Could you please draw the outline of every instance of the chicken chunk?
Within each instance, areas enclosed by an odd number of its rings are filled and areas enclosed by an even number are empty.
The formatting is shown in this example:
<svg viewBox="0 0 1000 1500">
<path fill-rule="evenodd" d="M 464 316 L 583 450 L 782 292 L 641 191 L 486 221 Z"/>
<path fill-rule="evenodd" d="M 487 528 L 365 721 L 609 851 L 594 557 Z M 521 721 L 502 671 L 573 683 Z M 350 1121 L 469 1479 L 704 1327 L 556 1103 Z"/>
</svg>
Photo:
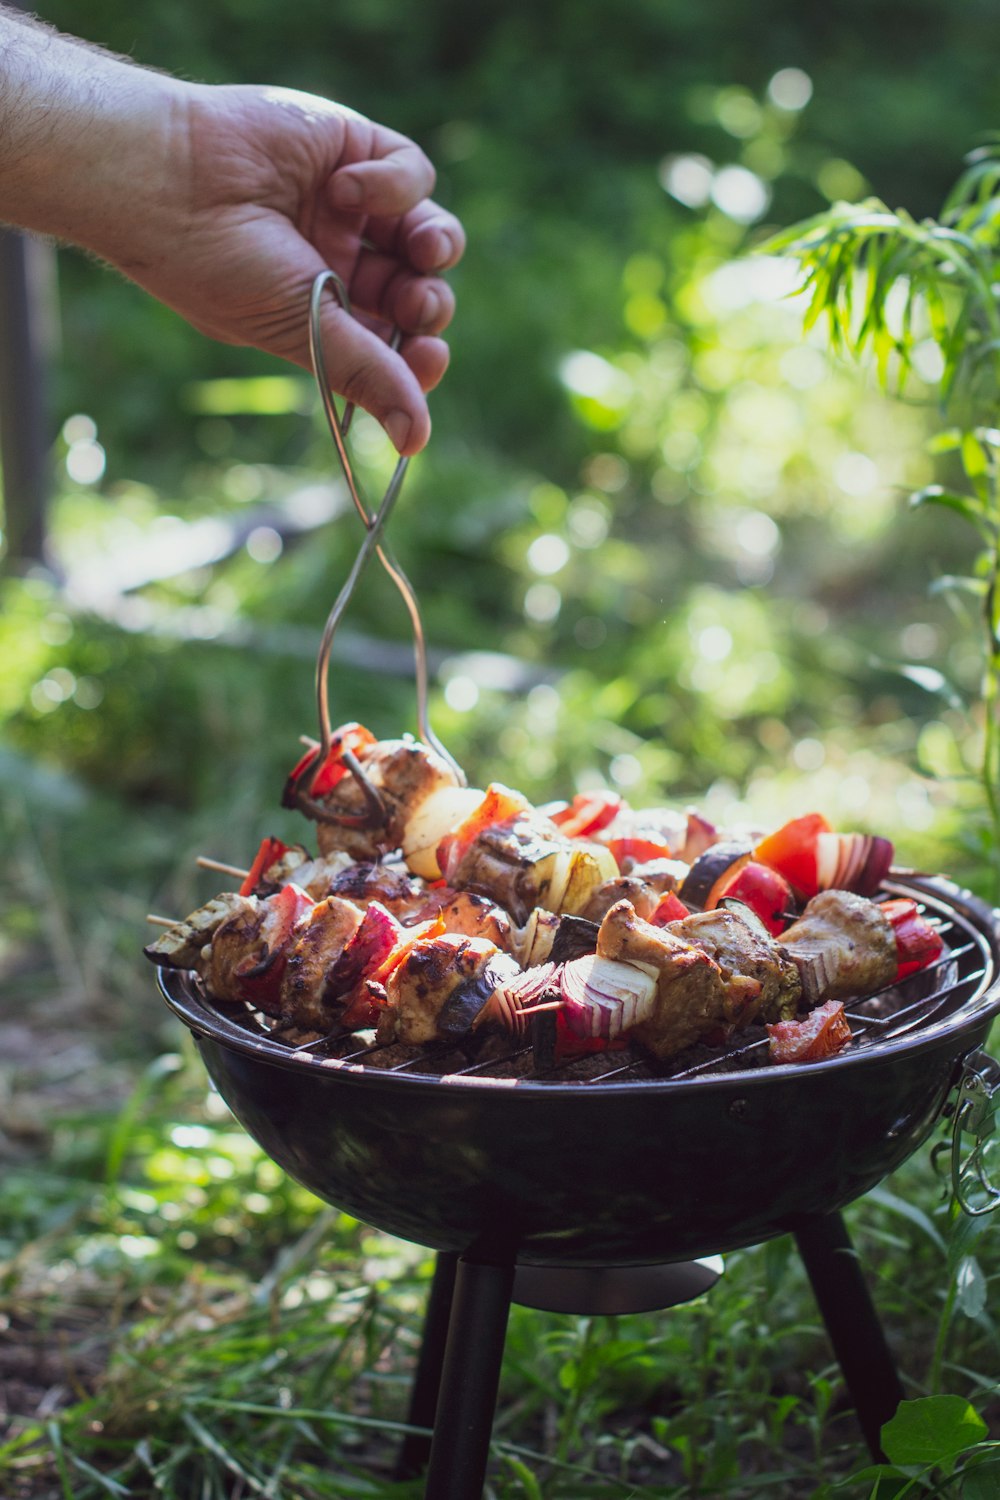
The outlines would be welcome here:
<svg viewBox="0 0 1000 1500">
<path fill-rule="evenodd" d="M 287 952 L 280 990 L 280 1012 L 283 1017 L 304 1029 L 327 1030 L 335 1019 L 335 1010 L 327 1002 L 327 984 L 332 967 L 361 923 L 363 913 L 351 902 L 332 895 L 315 904 L 297 925 Z"/>
<path fill-rule="evenodd" d="M 759 980 L 725 971 L 706 951 L 669 928 L 657 928 L 638 917 L 629 902 L 621 901 L 606 914 L 597 937 L 597 954 L 602 957 L 631 963 L 657 971 L 657 987 L 654 1014 L 633 1028 L 631 1035 L 657 1057 L 666 1058 L 715 1032 L 742 1023 L 757 1003 L 762 987 Z"/>
<path fill-rule="evenodd" d="M 446 1034 L 442 1029 L 442 1018 L 450 1003 L 454 1014 L 448 1030 L 451 1034 L 468 1030 L 492 994 L 494 983 L 485 977 L 491 961 L 501 956 L 494 944 L 481 937 L 468 937 L 456 934 L 444 934 L 438 937 L 417 940 L 387 980 L 386 1006 L 378 1025 L 379 1042 L 399 1041 L 412 1045 L 430 1042 Z M 457 1004 L 462 994 L 467 994 L 468 1005 Z"/>
<path fill-rule="evenodd" d="M 375 860 L 382 853 L 399 848 L 402 844 L 406 824 L 421 803 L 433 792 L 445 786 L 457 786 L 457 777 L 451 766 L 438 754 L 418 741 L 406 739 L 379 741 L 358 751 L 357 758 L 370 783 L 378 792 L 387 815 L 385 823 L 378 827 L 348 828 L 336 822 L 319 822 L 317 840 L 322 855 L 343 849 L 358 860 Z M 320 800 L 332 817 L 364 815 L 368 809 L 362 789 L 353 775 L 346 774 L 334 789 Z"/>
<path fill-rule="evenodd" d="M 871 994 L 894 980 L 898 969 L 897 946 L 892 924 L 877 902 L 844 890 L 832 889 L 819 893 L 808 903 L 801 917 L 784 931 L 780 940 L 800 970 L 807 1004 L 814 1005 L 823 1000 L 836 1000 Z"/>
<path fill-rule="evenodd" d="M 737 975 L 758 981 L 761 990 L 742 1021 L 776 1022 L 794 1016 L 801 1000 L 802 985 L 798 967 L 781 945 L 765 934 L 756 932 L 734 912 L 718 909 L 698 913 L 668 925 L 668 930 L 701 948 L 713 958 L 726 975 Z"/>
</svg>

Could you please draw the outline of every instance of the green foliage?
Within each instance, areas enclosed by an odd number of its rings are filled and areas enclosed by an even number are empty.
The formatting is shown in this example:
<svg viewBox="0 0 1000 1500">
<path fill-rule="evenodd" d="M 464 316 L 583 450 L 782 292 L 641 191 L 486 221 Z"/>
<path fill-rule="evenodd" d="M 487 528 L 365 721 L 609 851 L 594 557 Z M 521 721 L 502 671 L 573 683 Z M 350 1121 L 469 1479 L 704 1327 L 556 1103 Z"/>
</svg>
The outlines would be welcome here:
<svg viewBox="0 0 1000 1500">
<path fill-rule="evenodd" d="M 1000 146 L 986 146 L 972 153 L 939 218 L 915 222 L 906 212 L 891 212 L 877 199 L 858 205 L 838 204 L 825 213 L 770 238 L 764 249 L 793 257 L 804 273 L 801 291 L 809 298 L 805 327 L 824 317 L 832 346 L 858 358 L 871 353 L 883 386 L 894 380 L 900 393 L 921 357 L 934 349 L 938 358 L 937 384 L 942 417 L 951 423 L 932 444 L 935 452 L 957 454 L 967 487 L 964 493 L 935 484 L 922 487 L 910 499 L 913 507 L 938 506 L 970 524 L 982 545 L 972 577 L 955 580 L 957 587 L 980 595 L 983 643 L 981 784 L 990 819 L 992 850 L 1000 849 L 1000 726 L 996 717 L 1000 695 L 1000 605 L 997 598 L 1000 550 L 1000 433 L 995 426 L 1000 402 Z M 1000 890 L 1000 868 L 994 851 L 994 884 Z"/>
</svg>

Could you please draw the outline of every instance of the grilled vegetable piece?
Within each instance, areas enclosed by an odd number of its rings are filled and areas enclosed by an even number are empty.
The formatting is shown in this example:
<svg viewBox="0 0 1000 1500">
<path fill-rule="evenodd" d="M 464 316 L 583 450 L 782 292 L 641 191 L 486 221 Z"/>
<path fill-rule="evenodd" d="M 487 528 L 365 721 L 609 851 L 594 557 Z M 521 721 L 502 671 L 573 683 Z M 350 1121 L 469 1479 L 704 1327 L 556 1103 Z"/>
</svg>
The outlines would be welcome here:
<svg viewBox="0 0 1000 1500">
<path fill-rule="evenodd" d="M 515 931 L 516 954 L 525 968 L 537 966 L 547 961 L 552 955 L 554 945 L 566 920 L 578 920 L 563 918 L 540 907 L 534 907 L 525 923 Z"/>
<path fill-rule="evenodd" d="M 768 1025 L 770 1061 L 777 1064 L 811 1062 L 835 1055 L 850 1043 L 852 1036 L 842 1002 L 831 1000 L 815 1009 L 803 1020 L 790 1020 Z"/>
<path fill-rule="evenodd" d="M 676 858 L 690 864 L 720 836 L 713 825 L 692 809 L 685 812 L 665 807 L 634 809 L 624 806 L 614 821 L 591 836 L 608 845 L 614 855 L 622 873 L 631 873 L 632 864 L 659 858 Z"/>
<path fill-rule="evenodd" d="M 681 899 L 690 907 L 707 910 L 711 904 L 717 904 L 718 890 L 726 879 L 734 875 L 739 866 L 749 859 L 752 846 L 748 840 L 723 840 L 714 844 L 696 858 L 680 888 Z M 712 895 L 716 894 L 716 902 L 712 902 Z"/>
<path fill-rule="evenodd" d="M 612 1041 L 653 1015 L 656 1005 L 659 971 L 651 966 L 642 966 L 590 954 L 563 965 L 560 977 L 560 989 L 564 1002 L 563 1013 L 570 1030 L 580 1037 L 602 1037 Z"/>
<path fill-rule="evenodd" d="M 470 982 L 479 980 L 493 959 L 503 957 L 493 944 L 484 939 L 443 933 L 437 937 L 417 939 L 391 974 L 386 982 L 386 1005 L 380 1016 L 377 1034 L 380 1042 L 400 1041 L 412 1045 L 430 1042 L 442 1036 L 439 1020 L 448 1000 L 458 991 L 463 991 Z M 497 985 L 490 978 L 488 993 L 485 984 L 470 992 L 457 1002 L 457 1014 L 461 1016 L 460 1030 L 467 1031 Z M 456 1024 L 456 1012 L 455 1008 L 444 1021 L 453 1034 Z"/>
<path fill-rule="evenodd" d="M 752 1020 L 774 1021 L 794 1016 L 803 990 L 797 966 L 779 944 L 767 935 L 762 924 L 759 930 L 754 930 L 751 916 L 745 921 L 732 910 L 716 909 L 708 912 L 693 913 L 669 926 L 667 930 L 705 950 L 719 965 L 726 976 L 739 976 L 757 981 L 759 989 L 739 1018 L 742 1025 Z"/>
<path fill-rule="evenodd" d="M 403 930 L 391 913 L 377 901 L 371 900 L 360 923 L 328 971 L 324 992 L 324 1002 L 328 1008 L 337 1007 L 343 1023 L 349 1030 L 375 1024 L 378 1014 L 377 996 L 368 990 L 364 982 L 370 975 L 378 971 L 399 944 Z"/>
<path fill-rule="evenodd" d="M 296 929 L 286 955 L 280 989 L 279 1012 L 283 1018 L 305 1029 L 327 1030 L 337 1022 L 338 1010 L 328 995 L 328 980 L 332 969 L 362 922 L 362 912 L 353 903 L 332 895 L 315 904 Z"/>
<path fill-rule="evenodd" d="M 655 909 L 648 919 L 653 926 L 665 926 L 675 921 L 682 920 L 691 913 L 675 892 L 669 892 L 663 896 Z"/>
<path fill-rule="evenodd" d="M 705 949 L 678 935 L 674 928 L 657 928 L 640 919 L 626 900 L 609 910 L 602 923 L 597 941 L 597 955 L 647 968 L 656 974 L 656 996 L 652 1014 L 634 1028 L 633 1037 L 657 1057 L 666 1058 L 710 1034 L 739 1023 L 757 1001 L 762 987 L 759 979 L 725 973 Z"/>
<path fill-rule="evenodd" d="M 843 889 L 869 896 L 874 895 L 890 868 L 894 854 L 893 845 L 886 839 L 856 833 L 836 834 L 821 814 L 810 814 L 790 821 L 755 845 L 754 858 L 783 875 L 799 898 L 807 900 L 822 890 Z"/>
<path fill-rule="evenodd" d="M 841 890 L 819 892 L 807 905 L 801 917 L 782 933 L 782 945 L 800 969 L 805 1004 L 814 1008 L 820 1001 L 870 995 L 895 979 L 898 966 L 896 941 L 891 920 L 879 905 L 862 896 Z"/>
<path fill-rule="evenodd" d="M 895 939 L 898 965 L 896 979 L 900 980 L 934 962 L 942 953 L 944 945 L 941 935 L 921 914 L 916 902 L 908 898 L 896 898 L 878 903 L 881 909 L 891 923 Z"/>
<path fill-rule="evenodd" d="M 152 943 L 144 947 L 143 952 L 157 966 L 185 969 L 197 969 L 204 948 L 210 943 L 215 932 L 228 917 L 242 911 L 248 913 L 254 909 L 254 902 L 236 893 L 226 892 L 217 896 L 182 920 L 167 929 Z"/>
<path fill-rule="evenodd" d="M 344 851 L 336 851 L 325 856 L 307 859 L 292 870 L 296 883 L 309 892 L 315 900 L 321 900 L 330 894 L 330 886 L 336 876 L 353 867 L 355 862 Z M 288 855 L 264 873 L 267 881 L 280 880 Z"/>
<path fill-rule="evenodd" d="M 289 775 L 283 800 L 285 805 L 296 806 L 295 795 L 300 786 L 316 799 L 331 793 L 349 772 L 342 758 L 345 750 L 357 755 L 377 744 L 375 736 L 363 726 L 354 721 L 341 726 L 332 734 L 329 750 L 321 766 L 316 765 L 320 752 L 319 746 L 309 749 L 300 759 Z"/>
<path fill-rule="evenodd" d="M 419 802 L 404 825 L 402 851 L 407 864 L 413 873 L 429 880 L 437 880 L 443 875 L 438 859 L 438 846 L 480 806 L 486 793 L 479 789 L 457 786 L 441 786 Z"/>
<path fill-rule="evenodd" d="M 625 808 L 624 800 L 616 793 L 605 789 L 596 792 L 577 794 L 567 807 L 553 811 L 550 815 L 551 819 L 567 837 L 592 839 L 602 830 L 608 827 Z"/>
</svg>

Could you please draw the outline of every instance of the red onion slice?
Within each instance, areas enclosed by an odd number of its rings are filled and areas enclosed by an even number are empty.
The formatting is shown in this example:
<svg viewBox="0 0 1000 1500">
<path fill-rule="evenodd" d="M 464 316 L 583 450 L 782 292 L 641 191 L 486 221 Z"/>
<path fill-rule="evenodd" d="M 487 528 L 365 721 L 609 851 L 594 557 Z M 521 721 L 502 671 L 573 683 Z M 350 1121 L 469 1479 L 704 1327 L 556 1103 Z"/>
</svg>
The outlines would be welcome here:
<svg viewBox="0 0 1000 1500">
<path fill-rule="evenodd" d="M 630 963 L 602 958 L 596 955 L 586 955 L 563 966 L 560 982 L 567 1024 L 576 1036 L 612 1040 L 650 1016 L 654 1008 L 657 980 Z"/>
</svg>

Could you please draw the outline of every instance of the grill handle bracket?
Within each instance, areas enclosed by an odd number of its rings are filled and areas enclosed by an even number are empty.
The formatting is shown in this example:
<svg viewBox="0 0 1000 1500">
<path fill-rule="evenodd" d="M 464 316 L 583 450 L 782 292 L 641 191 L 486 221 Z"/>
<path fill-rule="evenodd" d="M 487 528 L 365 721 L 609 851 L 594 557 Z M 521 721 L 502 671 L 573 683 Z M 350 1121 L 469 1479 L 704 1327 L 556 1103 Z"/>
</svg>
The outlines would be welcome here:
<svg viewBox="0 0 1000 1500">
<path fill-rule="evenodd" d="M 958 1096 L 954 1106 L 950 1155 L 952 1189 L 962 1210 L 971 1217 L 981 1217 L 1000 1207 L 1000 1190 L 990 1182 L 987 1176 L 984 1153 L 996 1129 L 996 1113 L 1000 1088 L 1000 1063 L 982 1051 L 975 1051 L 963 1060 Z M 974 1182 L 986 1194 L 985 1201 L 972 1201 L 969 1189 Z M 973 1137 L 971 1149 L 966 1149 L 965 1136 Z"/>
</svg>

